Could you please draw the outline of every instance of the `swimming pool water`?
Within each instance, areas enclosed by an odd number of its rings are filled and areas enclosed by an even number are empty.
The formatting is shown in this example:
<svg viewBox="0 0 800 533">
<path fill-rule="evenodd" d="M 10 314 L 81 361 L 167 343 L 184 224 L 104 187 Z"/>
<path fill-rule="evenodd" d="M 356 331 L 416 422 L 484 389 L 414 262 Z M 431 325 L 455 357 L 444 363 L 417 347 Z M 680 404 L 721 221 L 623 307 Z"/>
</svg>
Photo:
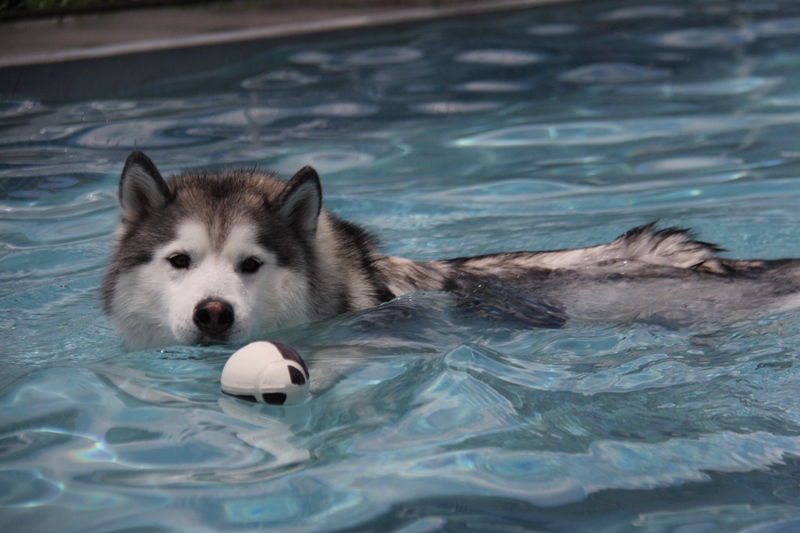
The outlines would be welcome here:
<svg viewBox="0 0 800 533">
<path fill-rule="evenodd" d="M 441 293 L 408 295 L 380 308 L 276 333 L 269 338 L 291 344 L 305 357 L 319 386 L 309 404 L 285 408 L 261 407 L 221 396 L 218 378 L 231 347 L 178 347 L 127 353 L 101 311 L 98 290 L 116 222 L 116 183 L 128 152 L 142 148 L 165 172 L 193 166 L 259 165 L 289 175 L 309 163 L 321 173 L 328 207 L 376 231 L 389 253 L 420 259 L 516 250 L 585 246 L 610 239 L 635 225 L 661 218 L 663 224 L 690 226 L 737 257 L 800 256 L 800 5 L 792 1 L 742 2 L 703 0 L 657 4 L 614 0 L 435 22 L 372 32 L 284 41 L 249 61 L 203 75 L 140 86 L 101 101 L 48 102 L 9 100 L 0 103 L 0 529 L 4 531 L 508 531 L 790 531 L 800 529 L 800 320 L 790 314 L 713 330 L 638 324 L 571 324 L 561 329 L 536 329 L 515 319 L 518 301 L 488 300 L 491 318 L 466 314 Z"/>
</svg>

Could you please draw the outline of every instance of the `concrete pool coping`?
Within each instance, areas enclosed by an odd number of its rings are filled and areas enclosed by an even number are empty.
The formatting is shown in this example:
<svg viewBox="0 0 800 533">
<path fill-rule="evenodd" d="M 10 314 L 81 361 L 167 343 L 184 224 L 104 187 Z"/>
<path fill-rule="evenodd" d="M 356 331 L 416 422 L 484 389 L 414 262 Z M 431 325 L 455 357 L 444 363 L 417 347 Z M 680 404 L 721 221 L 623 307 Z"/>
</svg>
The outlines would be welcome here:
<svg viewBox="0 0 800 533">
<path fill-rule="evenodd" d="M 308 7 L 269 9 L 245 6 L 232 8 L 221 5 L 163 8 L 7 22 L 0 25 L 0 98 L 13 100 L 26 99 L 59 102 L 116 96 L 166 76 L 186 76 L 244 60 L 267 50 L 271 42 L 285 38 L 355 32 L 362 29 L 400 25 L 452 17 L 470 16 L 573 2 L 577 0 L 499 0 L 475 2 L 457 2 L 446 6 L 424 7 Z"/>
</svg>

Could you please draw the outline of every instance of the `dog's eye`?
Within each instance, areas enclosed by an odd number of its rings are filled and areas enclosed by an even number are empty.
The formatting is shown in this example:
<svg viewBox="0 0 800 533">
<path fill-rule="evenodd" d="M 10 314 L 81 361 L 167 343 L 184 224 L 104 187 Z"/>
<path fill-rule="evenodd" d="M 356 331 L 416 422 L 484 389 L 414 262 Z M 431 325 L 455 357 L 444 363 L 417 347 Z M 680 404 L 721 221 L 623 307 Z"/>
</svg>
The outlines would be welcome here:
<svg viewBox="0 0 800 533">
<path fill-rule="evenodd" d="M 167 258 L 172 267 L 176 269 L 188 269 L 191 263 L 191 258 L 186 254 L 180 253 L 176 253 Z"/>
<path fill-rule="evenodd" d="M 255 258 L 251 257 L 244 260 L 240 265 L 240 269 L 242 273 L 254 273 L 259 270 L 263 263 Z"/>
</svg>

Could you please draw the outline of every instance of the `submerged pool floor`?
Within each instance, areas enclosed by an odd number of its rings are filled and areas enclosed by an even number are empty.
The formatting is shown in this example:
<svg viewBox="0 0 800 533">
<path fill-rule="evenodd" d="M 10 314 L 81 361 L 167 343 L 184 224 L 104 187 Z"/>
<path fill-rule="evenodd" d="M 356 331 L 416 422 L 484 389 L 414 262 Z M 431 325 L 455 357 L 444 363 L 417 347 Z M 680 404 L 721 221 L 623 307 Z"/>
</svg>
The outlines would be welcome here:
<svg viewBox="0 0 800 533">
<path fill-rule="evenodd" d="M 644 5 L 633 0 L 606 0 L 333 36 L 285 40 L 250 60 L 191 77 L 173 77 L 130 87 L 114 97 L 57 104 L 33 100 L 0 101 L 0 531 L 587 531 L 789 531 L 800 529 L 800 409 L 798 357 L 800 322 L 795 315 L 773 316 L 718 328 L 630 323 L 571 323 L 560 329 L 537 329 L 519 321 L 512 305 L 499 305 L 489 318 L 466 314 L 442 293 L 413 294 L 376 309 L 271 334 L 270 339 L 294 345 L 308 363 L 318 387 L 309 403 L 292 407 L 261 407 L 220 395 L 219 375 L 233 347 L 176 347 L 127 353 L 101 310 L 99 288 L 117 220 L 116 187 L 123 161 L 133 149 L 145 150 L 164 172 L 193 167 L 262 166 L 289 176 L 308 163 L 321 173 L 327 207 L 379 234 L 386 252 L 417 259 L 594 245 L 650 220 L 695 228 L 702 239 L 719 243 L 731 257 L 799 257 L 800 187 L 800 6 L 795 2 L 692 1 Z"/>
</svg>

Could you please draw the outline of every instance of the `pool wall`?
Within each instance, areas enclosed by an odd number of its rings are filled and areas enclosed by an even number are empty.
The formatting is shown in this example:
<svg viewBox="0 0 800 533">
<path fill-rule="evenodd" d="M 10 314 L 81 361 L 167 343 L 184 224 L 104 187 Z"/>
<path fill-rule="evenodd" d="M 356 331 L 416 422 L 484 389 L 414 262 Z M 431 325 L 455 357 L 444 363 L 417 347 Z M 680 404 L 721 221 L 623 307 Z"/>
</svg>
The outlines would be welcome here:
<svg viewBox="0 0 800 533">
<path fill-rule="evenodd" d="M 320 11 L 310 16 L 308 10 L 298 12 L 299 21 L 288 21 L 292 13 L 283 13 L 262 26 L 248 27 L 247 17 L 254 15 L 250 10 L 238 13 L 243 29 L 216 31 L 191 18 L 214 16 L 210 10 L 153 10 L 150 15 L 137 12 L 136 17 L 148 16 L 175 19 L 161 28 L 174 28 L 175 34 L 163 32 L 156 38 L 139 39 L 135 23 L 125 23 L 125 16 L 94 16 L 81 21 L 79 31 L 86 32 L 103 29 L 89 39 L 98 39 L 96 45 L 75 44 L 75 31 L 69 32 L 61 21 L 52 21 L 52 31 L 43 30 L 39 20 L 27 32 L 26 22 L 8 24 L 0 33 L 0 57 L 0 100 L 30 99 L 55 103 L 104 98 L 123 97 L 134 89 L 165 78 L 191 75 L 247 60 L 269 50 L 270 46 L 283 39 L 302 37 L 309 39 L 352 34 L 364 29 L 401 27 L 429 20 L 456 17 L 480 16 L 488 13 L 579 1 L 575 0 L 509 0 L 421 8 Z M 41 31 L 46 33 L 47 49 L 30 54 L 19 51 L 31 49 L 35 41 L 42 42 Z M 26 39 L 32 41 L 29 48 L 25 43 Z"/>
</svg>

